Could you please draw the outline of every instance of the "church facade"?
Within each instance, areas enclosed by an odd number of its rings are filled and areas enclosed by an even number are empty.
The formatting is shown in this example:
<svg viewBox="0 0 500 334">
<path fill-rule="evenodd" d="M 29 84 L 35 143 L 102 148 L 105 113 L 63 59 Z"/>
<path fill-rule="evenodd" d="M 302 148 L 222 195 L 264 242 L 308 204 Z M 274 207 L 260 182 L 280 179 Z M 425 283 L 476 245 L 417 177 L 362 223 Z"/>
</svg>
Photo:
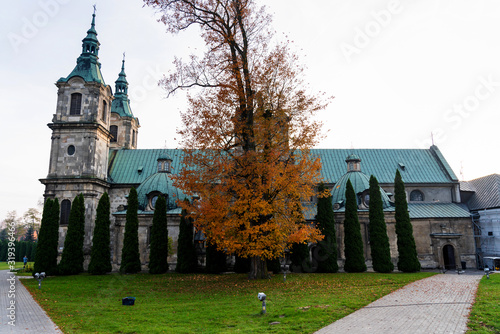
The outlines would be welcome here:
<svg viewBox="0 0 500 334">
<path fill-rule="evenodd" d="M 120 268 L 128 193 L 132 187 L 136 187 L 139 198 L 139 246 L 143 269 L 147 269 L 151 228 L 155 201 L 160 194 L 167 198 L 169 235 L 172 239 L 174 252 L 169 258 L 169 263 L 175 264 L 178 231 L 181 211 L 176 202 L 185 198 L 181 190 L 173 186 L 171 176 L 182 168 L 183 151 L 176 149 L 137 149 L 139 121 L 133 114 L 129 102 L 124 59 L 114 90 L 103 80 L 98 54 L 100 45 L 97 36 L 94 13 L 90 29 L 82 42 L 82 51 L 72 72 L 57 81 L 58 93 L 56 111 L 48 126 L 53 132 L 48 175 L 40 180 L 45 186 L 44 198 L 57 198 L 61 205 L 59 236 L 59 248 L 62 253 L 71 203 L 77 194 L 83 193 L 86 213 L 84 252 L 88 265 L 98 201 L 105 191 L 109 194 L 111 206 L 111 252 L 114 271 Z M 395 171 L 399 170 L 405 183 L 418 254 L 423 268 L 453 268 L 463 265 L 476 267 L 472 222 L 468 211 L 461 203 L 459 181 L 437 147 L 433 146 L 428 149 L 316 149 L 311 152 L 321 158 L 323 181 L 332 192 L 339 249 L 339 264 L 343 262 L 343 215 L 347 179 L 351 180 L 357 194 L 360 221 L 365 247 L 365 257 L 370 265 L 368 230 L 368 175 L 374 175 L 378 178 L 385 205 L 384 209 L 393 261 L 397 263 L 397 253 L 393 201 Z M 304 205 L 310 209 L 306 216 L 311 222 L 315 219 L 316 199 L 312 198 Z"/>
</svg>

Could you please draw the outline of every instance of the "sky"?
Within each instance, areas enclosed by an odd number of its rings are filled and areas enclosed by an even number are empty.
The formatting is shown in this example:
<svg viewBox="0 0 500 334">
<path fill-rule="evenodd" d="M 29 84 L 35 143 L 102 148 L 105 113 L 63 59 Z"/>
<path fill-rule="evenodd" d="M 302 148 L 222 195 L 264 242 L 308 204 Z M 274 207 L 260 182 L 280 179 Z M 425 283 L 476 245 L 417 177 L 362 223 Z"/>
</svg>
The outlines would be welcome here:
<svg viewBox="0 0 500 334">
<path fill-rule="evenodd" d="M 498 134 L 500 123 L 500 2 L 491 0 L 429 0 L 411 1 L 361 0 L 356 1 L 320 0 L 258 0 L 272 15 L 277 39 L 290 40 L 306 69 L 306 79 L 310 93 L 322 92 L 335 97 L 330 105 L 317 116 L 324 124 L 325 137 L 317 148 L 428 148 L 433 143 L 437 145 L 460 180 L 468 180 L 500 172 L 500 142 Z M 20 216 L 29 208 L 36 207 L 43 196 L 44 187 L 38 180 L 47 176 L 52 132 L 47 126 L 56 110 L 57 88 L 54 83 L 72 71 L 81 52 L 81 42 L 90 26 L 94 2 L 97 6 L 96 27 L 100 43 L 99 58 L 104 79 L 113 88 L 120 71 L 122 56 L 126 53 L 126 70 L 132 110 L 140 122 L 138 148 L 177 148 L 179 139 L 176 130 L 181 124 L 179 113 L 186 108 L 186 95 L 182 92 L 166 99 L 165 91 L 156 84 L 162 76 L 172 70 L 174 57 L 186 59 L 190 54 L 204 51 L 197 27 L 176 35 L 169 35 L 154 10 L 143 5 L 141 0 L 34 0 L 30 1 L 8 1 L 0 13 L 0 90 L 2 126 L 0 131 L 1 155 L 0 221 L 13 209 Z"/>
</svg>

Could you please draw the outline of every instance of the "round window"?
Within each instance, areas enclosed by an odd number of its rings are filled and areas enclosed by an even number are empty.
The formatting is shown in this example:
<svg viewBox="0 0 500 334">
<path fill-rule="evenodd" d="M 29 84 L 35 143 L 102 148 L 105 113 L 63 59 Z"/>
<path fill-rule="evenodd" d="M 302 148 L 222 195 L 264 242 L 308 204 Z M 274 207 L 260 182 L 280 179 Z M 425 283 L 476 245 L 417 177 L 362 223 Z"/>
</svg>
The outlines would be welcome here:
<svg viewBox="0 0 500 334">
<path fill-rule="evenodd" d="M 75 151 L 75 147 L 73 145 L 69 145 L 67 151 L 68 155 L 74 155 Z"/>
<path fill-rule="evenodd" d="M 370 199 L 370 195 L 368 194 L 367 193 L 364 197 L 364 202 L 366 206 L 369 206 Z"/>
<path fill-rule="evenodd" d="M 155 207 L 158 197 L 158 195 L 155 195 L 151 200 L 151 204 L 153 211 L 155 208 Z"/>
</svg>

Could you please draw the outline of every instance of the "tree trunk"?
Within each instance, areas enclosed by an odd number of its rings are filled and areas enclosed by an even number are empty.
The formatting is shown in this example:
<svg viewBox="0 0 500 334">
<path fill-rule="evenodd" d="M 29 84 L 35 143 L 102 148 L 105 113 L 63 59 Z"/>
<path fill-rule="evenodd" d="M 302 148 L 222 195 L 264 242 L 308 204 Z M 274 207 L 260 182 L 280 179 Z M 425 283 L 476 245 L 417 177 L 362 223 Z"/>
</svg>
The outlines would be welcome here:
<svg viewBox="0 0 500 334">
<path fill-rule="evenodd" d="M 267 279 L 268 277 L 268 273 L 266 260 L 256 256 L 251 258 L 251 261 L 250 270 L 248 278 L 251 279 Z"/>
</svg>

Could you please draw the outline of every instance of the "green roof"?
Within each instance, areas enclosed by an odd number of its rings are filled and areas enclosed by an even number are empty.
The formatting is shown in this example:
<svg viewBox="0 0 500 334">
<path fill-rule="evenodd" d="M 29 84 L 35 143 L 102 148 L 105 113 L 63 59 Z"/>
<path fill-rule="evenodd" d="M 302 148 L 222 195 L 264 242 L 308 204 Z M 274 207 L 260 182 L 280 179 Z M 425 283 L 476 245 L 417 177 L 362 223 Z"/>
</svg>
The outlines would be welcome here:
<svg viewBox="0 0 500 334">
<path fill-rule="evenodd" d="M 163 157 L 167 155 L 172 159 L 171 167 L 174 174 L 178 172 L 180 169 L 182 159 L 183 151 L 178 149 L 141 149 L 131 150 L 123 149 L 121 150 L 110 150 L 108 176 L 109 182 L 117 184 L 140 184 L 145 181 L 148 177 L 157 172 L 157 161 L 159 157 Z"/>
<path fill-rule="evenodd" d="M 347 166 L 345 161 L 345 157 L 354 154 L 361 159 L 361 172 L 367 175 L 375 175 L 380 184 L 393 184 L 396 170 L 399 169 L 404 182 L 407 183 L 443 183 L 458 182 L 458 179 L 436 146 L 434 146 L 429 149 L 312 149 L 311 153 L 320 157 L 323 166 L 321 174 L 326 183 L 336 183 L 347 171 Z"/>
<path fill-rule="evenodd" d="M 417 218 L 466 218 L 470 217 L 469 211 L 464 207 L 458 204 L 454 203 L 408 203 L 408 207 L 410 218 L 414 219 Z"/>
<path fill-rule="evenodd" d="M 347 165 L 344 158 L 353 153 L 361 158 L 361 172 L 366 175 L 375 175 L 380 184 L 393 184 L 396 170 L 398 168 L 406 184 L 417 183 L 453 183 L 459 181 L 440 153 L 436 155 L 437 146 L 429 149 L 356 149 L 354 153 L 352 149 L 315 149 L 311 150 L 312 155 L 316 155 L 321 158 L 322 166 L 321 174 L 327 183 L 337 183 L 347 172 Z M 157 158 L 167 155 L 172 159 L 173 174 L 181 169 L 183 151 L 179 149 L 138 149 L 136 150 L 110 150 L 109 169 L 109 179 L 111 183 L 134 184 L 140 184 L 149 176 L 157 172 Z M 141 168 L 141 174 L 137 171 Z M 404 166 L 403 170 L 400 164 Z"/>
</svg>

